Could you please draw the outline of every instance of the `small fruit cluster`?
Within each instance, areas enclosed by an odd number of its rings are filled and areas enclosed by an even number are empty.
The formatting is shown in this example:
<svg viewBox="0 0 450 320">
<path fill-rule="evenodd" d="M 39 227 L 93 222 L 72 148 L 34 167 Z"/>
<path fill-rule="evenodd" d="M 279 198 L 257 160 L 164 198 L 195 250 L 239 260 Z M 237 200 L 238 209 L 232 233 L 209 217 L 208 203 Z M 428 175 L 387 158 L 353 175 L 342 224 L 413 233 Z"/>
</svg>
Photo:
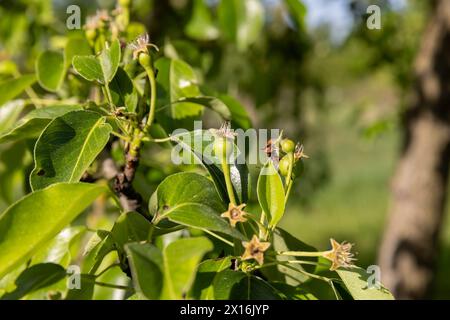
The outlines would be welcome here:
<svg viewBox="0 0 450 320">
<path fill-rule="evenodd" d="M 299 176 L 303 173 L 304 169 L 303 163 L 299 160 L 302 158 L 308 158 L 308 156 L 303 153 L 304 149 L 300 143 L 295 144 L 292 140 L 288 139 L 283 139 L 280 143 L 281 150 L 286 154 L 280 159 L 279 165 L 279 171 L 282 176 L 287 177 L 291 176 L 292 179 Z"/>
</svg>

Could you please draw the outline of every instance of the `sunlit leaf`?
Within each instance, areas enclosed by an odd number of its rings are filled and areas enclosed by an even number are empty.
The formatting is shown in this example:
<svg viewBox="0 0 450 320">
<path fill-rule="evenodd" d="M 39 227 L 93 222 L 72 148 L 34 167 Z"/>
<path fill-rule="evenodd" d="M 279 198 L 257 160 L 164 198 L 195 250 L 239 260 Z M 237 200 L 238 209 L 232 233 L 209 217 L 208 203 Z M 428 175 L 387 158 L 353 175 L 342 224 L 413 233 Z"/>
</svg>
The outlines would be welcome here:
<svg viewBox="0 0 450 320">
<path fill-rule="evenodd" d="M 77 105 L 56 105 L 54 106 L 50 106 L 33 110 L 27 114 L 11 129 L 0 136 L 0 144 L 10 142 L 26 139 L 38 138 L 41 133 L 51 120 L 72 111 L 82 110 L 82 107 Z"/>
<path fill-rule="evenodd" d="M 105 187 L 93 184 L 79 183 L 60 183 L 27 195 L 11 206 L 4 212 L 0 215 L 0 278 L 30 257 L 39 249 L 54 237 L 78 215 L 94 201 L 100 194 L 106 192 Z"/>
<path fill-rule="evenodd" d="M 177 240 L 169 244 L 163 251 L 164 261 L 164 277 L 163 298 L 174 299 L 180 299 L 186 296 L 195 278 L 197 268 L 204 254 L 213 249 L 212 243 L 206 237 L 196 237 Z"/>
<path fill-rule="evenodd" d="M 182 60 L 162 58 L 156 61 L 155 66 L 158 70 L 158 77 L 157 77 L 159 101 L 160 106 L 166 106 L 170 117 L 174 119 L 182 119 L 191 116 L 195 116 L 201 114 L 204 106 L 191 102 L 182 102 L 174 104 L 172 103 L 187 97 L 196 97 L 200 95 L 197 78 L 192 68 Z"/>
<path fill-rule="evenodd" d="M 138 101 L 138 94 L 134 86 L 132 81 L 128 75 L 123 69 L 119 67 L 113 79 L 110 84 L 111 95 L 114 104 L 118 106 L 125 106 L 129 112 L 134 112 L 136 109 Z"/>
<path fill-rule="evenodd" d="M 111 235 L 114 240 L 119 248 L 122 249 L 125 244 L 132 242 L 138 242 L 146 240 L 149 232 L 150 227 L 150 223 L 143 215 L 136 212 L 127 212 L 122 214 L 116 221 L 111 231 Z"/>
<path fill-rule="evenodd" d="M 121 55 L 120 43 L 116 40 L 112 42 L 109 48 L 106 46 L 98 57 L 91 55 L 75 55 L 72 60 L 73 67 L 82 77 L 89 81 L 96 81 L 102 84 L 108 84 L 113 78 L 118 68 Z"/>
<path fill-rule="evenodd" d="M 190 37 L 197 40 L 207 41 L 217 39 L 219 35 L 219 31 L 213 22 L 210 10 L 207 6 L 206 1 L 202 0 L 194 0 L 193 5 L 193 10 L 191 18 L 185 28 L 186 34 Z"/>
<path fill-rule="evenodd" d="M 212 144 L 214 137 L 210 131 L 197 130 L 185 133 L 173 138 L 173 141 L 180 145 L 184 153 L 180 154 L 180 160 L 184 162 L 183 157 L 188 156 L 187 160 L 191 163 L 196 163 L 201 164 L 208 170 L 220 196 L 224 202 L 229 203 L 224 176 L 220 165 L 219 159 L 212 153 Z M 230 164 L 230 171 L 232 183 L 237 197 L 241 203 L 246 203 L 249 195 L 249 172 L 245 161 L 237 146 L 235 146 L 236 154 L 235 163 Z"/>
<path fill-rule="evenodd" d="M 352 296 L 356 300 L 390 300 L 394 299 L 392 295 L 389 290 L 382 286 L 381 283 L 376 283 L 372 281 L 369 278 L 372 274 L 361 268 L 357 267 L 349 269 L 341 269 L 335 270 L 339 276 L 343 281 L 346 287 Z"/>
<path fill-rule="evenodd" d="M 70 247 L 74 240 L 82 234 L 86 229 L 84 226 L 74 226 L 65 228 L 55 237 L 51 240 L 40 250 L 33 256 L 32 260 L 32 264 L 45 263 L 55 263 L 67 268 L 71 260 Z"/>
<path fill-rule="evenodd" d="M 158 219 L 166 218 L 173 222 L 191 227 L 224 233 L 237 238 L 244 239 L 242 235 L 228 224 L 224 219 L 220 217 L 220 213 L 225 212 L 225 207 L 220 199 L 212 182 L 203 176 L 195 173 L 184 172 L 172 175 L 168 177 L 159 185 L 150 202 L 150 214 L 157 215 Z"/>
<path fill-rule="evenodd" d="M 103 74 L 104 82 L 109 83 L 113 78 L 118 68 L 120 60 L 121 54 L 120 43 L 116 38 L 111 44 L 109 48 L 107 47 L 100 53 L 99 59 L 101 67 Z"/>
<path fill-rule="evenodd" d="M 0 298 L 3 300 L 17 300 L 28 294 L 51 285 L 65 278 L 66 274 L 66 270 L 61 266 L 57 264 L 51 263 L 40 263 L 32 266 L 23 271 L 15 281 L 16 287 L 14 291 L 7 293 Z"/>
<path fill-rule="evenodd" d="M 65 66 L 64 57 L 62 53 L 54 51 L 45 51 L 41 53 L 36 61 L 36 73 L 39 84 L 45 89 L 53 92 L 58 91 L 64 79 L 65 73 Z"/>
<path fill-rule="evenodd" d="M 60 182 L 74 182 L 79 181 L 85 171 L 107 143 L 112 128 L 99 113 L 88 111 L 73 111 L 55 119 L 48 125 L 41 135 L 36 143 L 34 152 L 35 166 L 30 175 L 31 186 L 35 190 L 43 188 L 53 183 Z"/>
<path fill-rule="evenodd" d="M 207 260 L 203 262 L 199 265 L 195 282 L 192 289 L 192 294 L 195 299 L 208 300 L 214 300 L 214 290 L 213 283 L 215 278 L 218 274 L 220 272 L 230 268 L 232 261 L 231 257 L 225 257 L 225 258 L 214 260 Z"/>
<path fill-rule="evenodd" d="M 2 107 L 5 103 L 14 98 L 20 94 L 26 89 L 32 85 L 36 80 L 36 76 L 32 74 L 27 75 L 23 75 L 17 78 L 5 80 L 0 83 L 0 107 Z"/>
<path fill-rule="evenodd" d="M 274 166 L 272 161 L 269 161 L 265 167 L 261 171 L 258 181 L 257 186 L 258 200 L 264 212 L 266 213 L 270 226 L 276 226 L 284 214 L 285 208 L 285 196 L 283 184 L 280 176 Z"/>
<path fill-rule="evenodd" d="M 72 63 L 74 68 L 77 72 L 80 75 L 84 78 L 89 81 L 96 81 L 100 83 L 104 83 L 102 68 L 98 59 L 94 56 L 79 56 L 77 55 L 73 57 Z"/>
<path fill-rule="evenodd" d="M 157 248 L 151 244 L 131 243 L 125 246 L 126 251 L 131 270 L 134 287 L 136 291 L 144 296 L 148 299 L 157 299 L 160 297 L 163 286 L 164 272 L 163 274 L 164 265 L 162 252 Z"/>
<path fill-rule="evenodd" d="M 89 55 L 93 52 L 92 51 L 89 45 L 89 44 L 85 38 L 77 37 L 73 38 L 69 38 L 65 47 L 64 52 L 65 67 L 67 68 L 72 64 L 72 60 L 75 55 Z"/>
<path fill-rule="evenodd" d="M 12 127 L 19 117 L 21 113 L 25 106 L 24 100 L 19 99 L 17 100 L 13 100 L 5 104 L 0 110 L 0 141 L 3 133 Z"/>
<path fill-rule="evenodd" d="M 226 300 L 230 299 L 235 300 L 276 300 L 280 298 L 275 289 L 262 279 L 240 271 L 225 270 L 217 274 L 214 280 L 213 286 L 214 288 L 214 298 L 217 300 Z"/>
<path fill-rule="evenodd" d="M 243 51 L 256 42 L 260 36 L 264 25 L 264 8 L 261 2 L 257 0 L 249 0 L 245 1 L 235 0 L 222 0 L 219 5 L 218 12 L 221 30 L 224 35 L 230 40 L 234 41 L 239 50 Z"/>
</svg>

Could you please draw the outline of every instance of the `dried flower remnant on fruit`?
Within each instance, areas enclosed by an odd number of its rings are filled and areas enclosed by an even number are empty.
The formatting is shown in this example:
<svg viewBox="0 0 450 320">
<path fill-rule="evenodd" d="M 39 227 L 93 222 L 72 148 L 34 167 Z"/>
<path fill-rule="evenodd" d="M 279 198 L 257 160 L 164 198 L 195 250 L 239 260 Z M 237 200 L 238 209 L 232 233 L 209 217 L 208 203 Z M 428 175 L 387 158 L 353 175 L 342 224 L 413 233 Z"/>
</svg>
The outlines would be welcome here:
<svg viewBox="0 0 450 320">
<path fill-rule="evenodd" d="M 300 160 L 302 158 L 310 158 L 304 152 L 304 146 L 302 144 L 298 143 L 297 144 L 295 148 L 294 155 L 295 160 Z"/>
<path fill-rule="evenodd" d="M 274 142 L 274 139 L 269 139 L 267 143 L 263 150 L 267 155 L 269 157 L 271 157 L 272 153 L 273 153 L 276 146 Z"/>
<path fill-rule="evenodd" d="M 231 203 L 230 203 L 227 211 L 221 214 L 221 218 L 222 217 L 228 218 L 232 227 L 236 226 L 237 222 L 245 222 L 248 220 L 244 217 L 247 213 L 243 211 L 243 209 L 246 205 L 247 204 L 242 204 L 238 206 L 236 206 Z"/>
<path fill-rule="evenodd" d="M 231 128 L 231 123 L 229 122 L 224 122 L 219 129 L 210 129 L 210 131 L 215 137 L 228 139 L 233 140 L 234 140 L 237 135 Z"/>
<path fill-rule="evenodd" d="M 332 249 L 323 253 L 323 257 L 324 257 L 332 262 L 332 266 L 331 266 L 330 270 L 334 271 L 341 267 L 346 268 L 350 268 L 354 267 L 353 261 L 355 261 L 354 255 L 351 251 L 353 244 L 346 242 L 339 243 L 333 239 L 330 239 L 331 245 L 332 245 Z"/>
<path fill-rule="evenodd" d="M 219 129 L 210 129 L 211 134 L 214 136 L 213 147 L 214 154 L 218 157 L 219 160 L 225 163 L 230 163 L 235 159 L 231 156 L 235 150 L 233 142 L 237 134 L 231 129 L 231 125 L 229 122 L 225 122 Z"/>
<path fill-rule="evenodd" d="M 260 241 L 256 235 L 253 235 L 253 236 L 250 242 L 243 242 L 243 245 L 245 249 L 245 251 L 241 258 L 243 259 L 241 260 L 246 260 L 253 259 L 257 261 L 260 266 L 264 263 L 264 252 L 270 247 L 270 243 L 268 242 L 260 242 Z"/>
<path fill-rule="evenodd" d="M 148 54 L 149 54 L 148 48 L 149 46 L 155 48 L 156 51 L 159 51 L 158 47 L 150 42 L 150 39 L 148 34 L 143 34 L 136 38 L 129 46 L 133 51 L 133 59 L 137 59 L 141 53 Z"/>
<path fill-rule="evenodd" d="M 279 138 L 275 139 L 270 139 L 267 143 L 265 147 L 263 149 L 267 156 L 267 157 L 271 159 L 273 164 L 274 164 L 275 168 L 278 168 L 279 163 L 280 159 L 279 152 Z"/>
</svg>

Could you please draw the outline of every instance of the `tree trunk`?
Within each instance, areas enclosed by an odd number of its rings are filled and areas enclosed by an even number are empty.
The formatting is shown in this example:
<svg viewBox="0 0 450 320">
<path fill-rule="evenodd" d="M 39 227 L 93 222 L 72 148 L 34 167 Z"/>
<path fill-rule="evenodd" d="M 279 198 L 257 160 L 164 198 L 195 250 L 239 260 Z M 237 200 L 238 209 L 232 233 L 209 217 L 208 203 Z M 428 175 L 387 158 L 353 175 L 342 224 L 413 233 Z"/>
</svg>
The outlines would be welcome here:
<svg viewBox="0 0 450 320">
<path fill-rule="evenodd" d="M 431 18 L 423 36 L 421 46 L 414 68 L 416 83 L 413 102 L 404 119 L 405 142 L 392 183 L 391 204 L 388 223 L 380 250 L 379 262 L 381 270 L 382 281 L 398 299 L 415 299 L 427 297 L 430 292 L 438 249 L 438 241 L 444 213 L 447 192 L 450 152 L 450 0 L 445 0 L 435 1 Z"/>
</svg>

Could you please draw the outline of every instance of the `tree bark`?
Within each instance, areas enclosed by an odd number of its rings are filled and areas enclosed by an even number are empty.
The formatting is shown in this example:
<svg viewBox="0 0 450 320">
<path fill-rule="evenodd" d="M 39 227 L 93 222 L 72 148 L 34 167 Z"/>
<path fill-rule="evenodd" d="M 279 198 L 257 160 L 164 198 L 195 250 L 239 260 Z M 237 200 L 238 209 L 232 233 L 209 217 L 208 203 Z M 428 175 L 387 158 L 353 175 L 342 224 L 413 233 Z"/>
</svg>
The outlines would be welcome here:
<svg viewBox="0 0 450 320">
<path fill-rule="evenodd" d="M 434 2 L 431 18 L 423 36 L 414 68 L 416 82 L 413 101 L 404 118 L 405 139 L 402 151 L 392 183 L 391 203 L 388 222 L 380 250 L 379 263 L 381 270 L 382 281 L 398 299 L 414 299 L 425 298 L 430 294 L 438 249 L 438 242 L 446 201 L 450 155 L 450 4 L 450 0 L 439 0 Z"/>
<path fill-rule="evenodd" d="M 135 190 L 132 184 L 134 179 L 137 168 L 139 164 L 140 149 L 134 149 L 132 153 L 130 149 L 132 146 L 128 145 L 125 151 L 125 165 L 122 171 L 117 174 L 114 183 L 114 189 L 118 196 L 123 209 L 125 212 L 136 211 L 140 212 L 142 204 L 142 198 L 140 194 Z"/>
</svg>

